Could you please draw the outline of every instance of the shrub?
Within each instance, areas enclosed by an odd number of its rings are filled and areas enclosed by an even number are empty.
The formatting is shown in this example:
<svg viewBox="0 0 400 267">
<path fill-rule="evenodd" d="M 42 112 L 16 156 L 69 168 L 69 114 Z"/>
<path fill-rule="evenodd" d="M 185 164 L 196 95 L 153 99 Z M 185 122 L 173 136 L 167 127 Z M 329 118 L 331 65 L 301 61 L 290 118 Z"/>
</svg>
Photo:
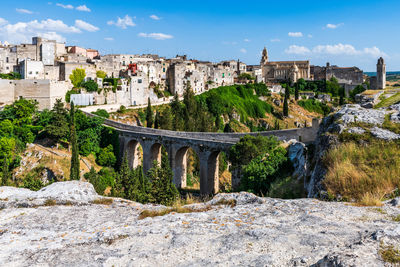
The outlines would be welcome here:
<svg viewBox="0 0 400 267">
<path fill-rule="evenodd" d="M 71 95 L 74 94 L 79 94 L 79 91 L 74 89 L 67 91 L 65 98 L 65 101 L 68 103 L 70 103 L 71 99 Z"/>
<path fill-rule="evenodd" d="M 96 161 L 99 165 L 104 166 L 110 167 L 114 165 L 116 162 L 116 158 L 114 154 L 113 146 L 111 144 L 104 148 L 101 149 Z"/>
<path fill-rule="evenodd" d="M 302 100 L 298 101 L 298 105 L 299 105 L 305 109 L 310 112 L 315 112 L 320 114 L 325 115 L 329 114 L 330 110 L 330 109 L 326 104 L 321 102 L 314 99 L 310 99 L 306 100 Z"/>
<path fill-rule="evenodd" d="M 98 109 L 97 111 L 91 113 L 101 117 L 106 118 L 108 119 L 110 116 L 110 115 L 106 110 L 102 109 Z"/>
<path fill-rule="evenodd" d="M 82 83 L 82 87 L 84 87 L 85 88 L 87 92 L 97 92 L 99 88 L 98 89 L 98 84 L 94 81 L 93 80 L 89 80 L 89 81 Z"/>
</svg>

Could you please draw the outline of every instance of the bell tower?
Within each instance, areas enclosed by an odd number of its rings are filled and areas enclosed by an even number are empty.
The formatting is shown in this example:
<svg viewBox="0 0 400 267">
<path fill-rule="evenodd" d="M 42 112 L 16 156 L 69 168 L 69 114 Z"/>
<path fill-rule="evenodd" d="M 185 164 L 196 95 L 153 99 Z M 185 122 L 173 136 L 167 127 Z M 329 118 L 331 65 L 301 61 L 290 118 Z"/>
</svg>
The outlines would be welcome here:
<svg viewBox="0 0 400 267">
<path fill-rule="evenodd" d="M 260 63 L 261 66 L 267 63 L 268 61 L 268 52 L 265 46 L 262 53 L 262 57 Z"/>
<path fill-rule="evenodd" d="M 381 56 L 378 60 L 377 67 L 377 89 L 385 89 L 386 87 L 386 65 L 383 58 Z"/>
</svg>

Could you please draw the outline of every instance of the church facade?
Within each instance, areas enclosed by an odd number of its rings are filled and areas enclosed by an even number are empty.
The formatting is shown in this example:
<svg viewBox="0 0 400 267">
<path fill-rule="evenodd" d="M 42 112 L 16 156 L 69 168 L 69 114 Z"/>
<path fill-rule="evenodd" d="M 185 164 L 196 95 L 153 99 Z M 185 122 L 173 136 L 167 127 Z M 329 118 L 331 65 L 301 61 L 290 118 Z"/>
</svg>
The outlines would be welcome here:
<svg viewBox="0 0 400 267">
<path fill-rule="evenodd" d="M 266 48 L 264 48 L 260 64 L 261 66 L 263 78 L 266 83 L 272 83 L 286 81 L 290 80 L 291 82 L 295 82 L 299 79 L 302 78 L 306 80 L 311 80 L 310 65 L 310 61 L 280 61 L 270 62 L 268 59 L 268 52 Z"/>
</svg>

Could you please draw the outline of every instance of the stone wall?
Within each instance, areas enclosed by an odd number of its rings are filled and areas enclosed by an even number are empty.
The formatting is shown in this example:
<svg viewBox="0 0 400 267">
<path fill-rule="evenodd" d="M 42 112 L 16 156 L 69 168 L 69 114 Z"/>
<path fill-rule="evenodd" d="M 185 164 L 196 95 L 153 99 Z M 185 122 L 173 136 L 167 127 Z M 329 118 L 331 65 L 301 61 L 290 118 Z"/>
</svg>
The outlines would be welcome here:
<svg viewBox="0 0 400 267">
<path fill-rule="evenodd" d="M 63 82 L 59 82 L 47 80 L 0 80 L 0 103 L 5 104 L 10 104 L 17 100 L 21 98 L 36 100 L 39 104 L 38 106 L 39 110 L 47 109 L 51 109 L 56 101 L 56 99 L 62 99 L 62 101 L 65 101 L 65 96 L 66 92 L 70 89 L 69 83 Z"/>
<path fill-rule="evenodd" d="M 0 105 L 6 105 L 11 104 L 14 100 L 15 85 L 14 84 L 12 80 L 6 80 L 0 79 Z"/>
</svg>

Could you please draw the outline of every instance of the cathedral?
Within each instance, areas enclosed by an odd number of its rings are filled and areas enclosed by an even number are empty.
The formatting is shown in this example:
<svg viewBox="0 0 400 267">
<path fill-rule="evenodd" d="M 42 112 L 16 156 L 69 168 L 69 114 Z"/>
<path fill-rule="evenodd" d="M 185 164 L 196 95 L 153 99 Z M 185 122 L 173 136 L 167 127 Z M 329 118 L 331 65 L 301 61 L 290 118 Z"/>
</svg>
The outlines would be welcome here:
<svg viewBox="0 0 400 267">
<path fill-rule="evenodd" d="M 272 83 L 286 81 L 290 80 L 292 83 L 297 81 L 298 79 L 302 78 L 306 80 L 311 80 L 310 67 L 310 61 L 284 61 L 268 62 L 268 53 L 266 48 L 264 48 L 260 64 L 262 70 L 262 74 L 266 83 Z"/>
</svg>

